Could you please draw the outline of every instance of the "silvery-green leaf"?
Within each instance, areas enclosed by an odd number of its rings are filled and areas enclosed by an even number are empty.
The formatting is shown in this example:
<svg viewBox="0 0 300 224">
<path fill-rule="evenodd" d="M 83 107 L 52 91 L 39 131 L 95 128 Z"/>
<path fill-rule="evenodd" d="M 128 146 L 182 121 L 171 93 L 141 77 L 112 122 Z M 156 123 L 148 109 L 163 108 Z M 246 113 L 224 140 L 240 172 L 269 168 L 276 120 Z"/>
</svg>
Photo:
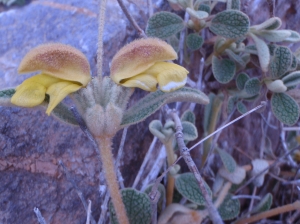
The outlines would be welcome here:
<svg viewBox="0 0 300 224">
<path fill-rule="evenodd" d="M 223 150 L 219 148 L 216 149 L 221 158 L 222 161 L 224 166 L 228 171 L 228 172 L 233 173 L 235 171 L 236 167 L 236 163 L 232 156 L 224 150 Z"/>
<path fill-rule="evenodd" d="M 173 13 L 167 12 L 159 12 L 155 14 L 148 20 L 147 28 L 146 29 L 146 33 L 148 36 L 162 38 L 160 39 L 165 39 L 181 31 L 184 27 L 184 22 L 181 17 Z"/>
<path fill-rule="evenodd" d="M 179 40 L 176 35 L 173 35 L 167 39 L 168 42 L 173 48 L 177 53 L 179 50 Z"/>
<path fill-rule="evenodd" d="M 287 47 L 281 46 L 279 46 L 275 49 L 274 54 L 270 64 L 270 69 L 272 77 L 277 78 L 283 75 L 287 72 L 292 64 L 293 59 L 292 56 L 293 56 L 291 50 Z"/>
<path fill-rule="evenodd" d="M 231 97 L 230 97 L 228 101 L 227 108 L 227 113 L 230 114 L 232 113 L 235 107 L 235 104 L 238 98 L 235 96 Z"/>
<path fill-rule="evenodd" d="M 233 9 L 234 10 L 240 10 L 240 4 L 241 6 L 240 0 L 227 0 L 227 10 Z"/>
<path fill-rule="evenodd" d="M 145 193 L 140 192 L 134 189 L 128 188 L 126 188 L 121 190 L 122 198 L 130 224 L 150 224 L 151 222 L 151 203 L 149 198 L 147 194 Z M 117 224 L 120 222 L 118 222 L 115 210 L 113 205 L 110 201 L 109 209 L 110 211 L 110 220 L 112 224 Z"/>
<path fill-rule="evenodd" d="M 267 211 L 271 208 L 273 199 L 273 197 L 271 193 L 267 193 L 259 202 L 256 206 L 252 209 L 251 214 L 260 213 L 266 211 Z"/>
<path fill-rule="evenodd" d="M 200 4 L 198 8 L 199 11 L 204 11 L 208 13 L 209 15 L 211 12 L 211 10 L 209 5 L 205 4 Z"/>
<path fill-rule="evenodd" d="M 222 177 L 217 173 L 217 174 L 214 181 L 213 182 L 212 190 L 214 195 L 216 195 L 221 189 L 225 181 L 226 180 Z"/>
<path fill-rule="evenodd" d="M 268 46 L 265 42 L 253 34 L 251 33 L 249 33 L 249 34 L 255 43 L 257 51 L 257 52 L 259 59 L 260 65 L 263 72 L 267 72 L 268 71 L 268 67 L 270 62 L 270 54 Z"/>
<path fill-rule="evenodd" d="M 245 67 L 246 65 L 245 61 L 244 61 L 240 55 L 236 54 L 231 50 L 230 49 L 226 49 L 225 51 L 230 58 L 232 60 L 238 63 L 240 66 Z"/>
<path fill-rule="evenodd" d="M 0 90 L 0 106 L 8 106 L 6 107 L 17 106 L 11 103 L 11 98 L 15 93 L 15 89 L 13 88 L 9 89 Z"/>
<path fill-rule="evenodd" d="M 240 204 L 239 199 L 232 199 L 233 195 L 228 193 L 223 202 L 218 209 L 218 211 L 220 215 L 223 220 L 230 220 L 235 218 L 239 215 L 240 211 Z"/>
<path fill-rule="evenodd" d="M 190 14 L 189 15 L 193 18 L 198 19 L 203 19 L 208 17 L 210 15 L 205 11 L 196 11 L 193 9 L 188 7 L 187 9 L 186 7 L 186 12 Z"/>
<path fill-rule="evenodd" d="M 246 81 L 244 88 L 244 89 L 249 96 L 253 96 L 258 94 L 260 92 L 261 86 L 259 79 L 255 77 L 256 78 L 252 78 Z"/>
<path fill-rule="evenodd" d="M 210 103 L 205 106 L 204 116 L 203 127 L 205 133 L 208 132 L 209 127 L 212 113 L 213 103 L 216 96 L 213 92 L 209 93 L 208 98 L 209 96 L 209 101 Z"/>
<path fill-rule="evenodd" d="M 66 105 L 61 102 L 55 107 L 51 113 L 51 115 L 64 122 L 68 124 L 74 125 L 78 125 L 77 119 L 75 118 L 73 114 Z"/>
<path fill-rule="evenodd" d="M 188 48 L 194 51 L 200 49 L 202 46 L 203 42 L 203 38 L 199 35 L 195 33 L 194 33 L 187 35 L 186 43 Z"/>
<path fill-rule="evenodd" d="M 246 82 L 250 79 L 248 75 L 245 73 L 241 73 L 237 76 L 236 81 L 236 85 L 239 90 L 243 90 Z"/>
<path fill-rule="evenodd" d="M 124 127 L 125 126 L 133 124 L 140 122 L 158 110 L 162 106 L 168 103 L 180 101 L 188 102 L 192 102 L 202 104 L 209 104 L 209 98 L 202 92 L 196 89 L 191 88 L 187 87 L 183 87 L 175 91 L 167 93 L 160 90 L 150 93 L 146 96 L 135 103 L 135 105 L 131 107 L 126 111 L 124 112 L 121 125 Z"/>
<path fill-rule="evenodd" d="M 242 114 L 246 113 L 248 111 L 245 105 L 245 104 L 240 101 L 238 101 L 236 105 L 238 111 Z"/>
<path fill-rule="evenodd" d="M 272 96 L 271 100 L 271 104 L 272 110 L 276 118 L 282 122 L 283 123 L 290 126 L 295 124 L 298 121 L 299 117 L 299 107 L 297 103 L 292 97 L 285 93 L 274 93 Z"/>
<path fill-rule="evenodd" d="M 192 141 L 196 139 L 198 136 L 197 127 L 196 129 L 195 125 L 190 122 L 186 121 L 183 121 L 182 123 L 183 131 L 182 129 L 183 135 L 184 140 L 188 141 Z"/>
<path fill-rule="evenodd" d="M 257 49 L 255 45 L 249 45 L 245 47 L 245 51 L 251 54 L 258 55 L 258 53 Z"/>
<path fill-rule="evenodd" d="M 273 92 L 277 93 L 281 93 L 286 91 L 287 90 L 287 86 L 284 84 L 282 80 L 277 80 L 273 81 L 265 80 L 265 83 L 268 89 Z"/>
<path fill-rule="evenodd" d="M 269 50 L 271 56 L 274 56 L 276 48 L 279 46 L 275 44 L 268 44 Z"/>
<path fill-rule="evenodd" d="M 251 29 L 260 30 L 273 30 L 278 29 L 281 25 L 282 23 L 280 18 L 277 17 L 273 17 L 269 19 L 262 23 L 258 25 L 252 26 Z"/>
<path fill-rule="evenodd" d="M 289 87 L 297 85 L 300 83 L 300 71 L 295 71 L 291 73 L 290 73 L 282 78 L 281 80 L 282 80 L 285 86 Z"/>
<path fill-rule="evenodd" d="M 298 61 L 295 55 L 292 55 L 292 63 L 290 67 L 289 71 L 293 71 L 297 69 L 298 63 Z"/>
<path fill-rule="evenodd" d="M 191 201 L 198 205 L 205 205 L 206 203 L 205 199 L 201 191 L 198 183 L 196 179 L 192 173 L 186 173 L 176 176 L 175 183 L 176 188 L 180 194 L 190 201 Z M 205 182 L 206 189 L 211 198 L 212 194 L 211 190 L 207 184 Z"/>
<path fill-rule="evenodd" d="M 291 32 L 287 30 L 261 30 L 263 31 L 256 32 L 256 34 L 268 41 L 273 42 L 281 42 L 285 40 L 290 36 L 291 36 Z"/>
<path fill-rule="evenodd" d="M 284 41 L 288 42 L 295 43 L 300 41 L 300 34 L 298 32 L 291 30 L 287 30 L 291 32 L 291 35 L 284 40 Z"/>
<path fill-rule="evenodd" d="M 216 16 L 212 19 L 210 27 L 209 27 L 211 31 L 217 35 L 222 36 L 226 38 L 235 39 L 245 36 L 248 32 L 250 24 L 249 17 L 245 14 L 240 11 L 236 10 L 227 10 L 219 13 L 215 15 Z"/>
<path fill-rule="evenodd" d="M 161 211 L 163 207 L 163 203 L 166 193 L 166 191 L 164 185 L 160 184 L 158 184 L 158 190 L 160 193 L 160 197 L 157 203 L 158 207 L 158 212 L 160 212 Z M 144 193 L 148 194 L 147 195 L 151 192 L 153 185 L 154 184 L 149 184 L 151 185 L 148 185 L 144 191 Z"/>
<path fill-rule="evenodd" d="M 182 114 L 181 119 L 181 121 L 187 121 L 193 123 L 191 124 L 195 124 L 195 115 L 192 111 L 188 110 L 187 110 Z"/>
<path fill-rule="evenodd" d="M 212 68 L 213 74 L 217 81 L 223 84 L 225 84 L 231 81 L 233 78 L 235 74 L 236 68 L 235 64 L 232 60 L 228 59 L 219 59 L 215 56 L 213 56 L 212 61 Z"/>
<path fill-rule="evenodd" d="M 163 127 L 161 121 L 159 120 L 154 120 L 150 122 L 149 127 L 150 132 L 159 139 L 163 142 L 164 141 L 166 137 L 162 132 Z"/>
</svg>

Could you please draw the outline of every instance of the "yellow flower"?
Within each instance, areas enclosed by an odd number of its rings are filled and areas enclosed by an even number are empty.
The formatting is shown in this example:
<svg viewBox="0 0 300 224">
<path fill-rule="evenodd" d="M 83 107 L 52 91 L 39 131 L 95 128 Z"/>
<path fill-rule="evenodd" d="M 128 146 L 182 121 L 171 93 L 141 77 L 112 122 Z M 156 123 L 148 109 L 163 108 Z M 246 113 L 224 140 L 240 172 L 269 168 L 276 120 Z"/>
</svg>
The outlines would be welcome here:
<svg viewBox="0 0 300 224">
<path fill-rule="evenodd" d="M 43 103 L 46 93 L 51 97 L 46 112 L 49 116 L 51 112 L 69 93 L 74 92 L 87 85 L 91 79 L 90 72 L 90 67 L 85 55 L 78 50 L 70 46 L 56 43 L 52 43 L 50 44 L 41 45 L 33 49 L 28 53 L 25 56 L 21 62 L 18 71 L 20 73 L 28 73 L 36 71 L 41 71 L 41 73 L 25 80 L 23 83 L 16 88 L 16 92 L 11 99 L 12 103 L 18 106 L 25 107 L 33 107 Z"/>
<path fill-rule="evenodd" d="M 145 39 L 140 39 L 132 42 L 121 49 L 114 57 L 111 64 L 111 78 L 118 84 L 128 87 L 137 87 L 147 91 L 155 91 L 157 87 L 158 83 L 161 90 L 165 92 L 171 92 L 184 86 L 186 82 L 188 72 L 185 68 L 170 62 L 165 62 L 165 61 L 177 59 L 177 55 L 173 48 L 164 41 L 154 38 L 149 38 Z"/>
</svg>

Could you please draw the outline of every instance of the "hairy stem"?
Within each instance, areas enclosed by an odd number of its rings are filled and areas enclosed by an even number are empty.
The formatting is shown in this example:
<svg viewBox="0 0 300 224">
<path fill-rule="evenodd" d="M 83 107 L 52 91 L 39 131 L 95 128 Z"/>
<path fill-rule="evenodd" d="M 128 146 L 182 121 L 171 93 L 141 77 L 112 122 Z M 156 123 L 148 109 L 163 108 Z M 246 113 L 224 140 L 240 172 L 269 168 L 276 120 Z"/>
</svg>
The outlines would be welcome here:
<svg viewBox="0 0 300 224">
<path fill-rule="evenodd" d="M 172 203 L 173 198 L 174 188 L 175 181 L 173 176 L 168 173 L 167 190 L 166 200 L 166 204 L 167 206 Z M 168 167 L 169 167 L 173 164 L 175 160 L 173 148 L 173 139 L 172 137 L 169 141 L 164 144 L 166 148 L 167 154 L 167 159 Z"/>
<path fill-rule="evenodd" d="M 295 210 L 299 210 L 300 208 L 300 201 L 298 200 L 291 204 L 290 204 L 275 208 L 265 212 L 260 213 L 256 215 L 252 216 L 248 218 L 241 219 L 235 222 L 234 224 L 239 224 L 256 222 L 257 221 L 283 213 Z"/>
<path fill-rule="evenodd" d="M 102 162 L 102 166 L 107 184 L 111 197 L 118 220 L 120 224 L 129 224 L 124 204 L 123 203 L 117 180 L 117 176 L 115 170 L 114 162 L 113 158 L 112 149 L 111 147 L 112 141 L 111 137 L 105 136 L 101 137 L 97 137 L 96 140 L 99 147 Z"/>
<path fill-rule="evenodd" d="M 98 40 L 97 57 L 97 75 L 101 77 L 102 75 L 103 57 L 103 33 L 105 21 L 106 2 L 106 0 L 101 0 L 100 3 L 99 15 L 97 16 L 99 17 L 98 24 Z"/>
</svg>

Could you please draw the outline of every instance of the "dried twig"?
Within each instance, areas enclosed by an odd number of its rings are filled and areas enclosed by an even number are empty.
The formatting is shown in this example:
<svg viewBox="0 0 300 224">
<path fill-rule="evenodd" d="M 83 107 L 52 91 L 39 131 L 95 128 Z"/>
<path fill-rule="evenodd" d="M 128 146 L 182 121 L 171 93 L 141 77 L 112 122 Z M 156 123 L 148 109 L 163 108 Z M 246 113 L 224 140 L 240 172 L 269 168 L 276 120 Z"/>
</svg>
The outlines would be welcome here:
<svg viewBox="0 0 300 224">
<path fill-rule="evenodd" d="M 175 123 L 176 131 L 175 135 L 177 140 L 178 146 L 181 152 L 181 154 L 189 168 L 196 178 L 199 185 L 201 191 L 206 201 L 206 207 L 209 214 L 210 218 L 214 224 L 219 224 L 223 223 L 223 222 L 216 208 L 213 203 L 211 198 L 209 195 L 204 183 L 204 181 L 201 176 L 199 171 L 190 154 L 187 147 L 186 146 L 183 139 L 182 127 L 181 122 L 179 117 L 175 111 L 171 111 L 171 115 Z"/>
<path fill-rule="evenodd" d="M 46 224 L 46 222 L 41 213 L 39 209 L 35 207 L 34 209 L 33 209 L 37 217 L 39 223 L 42 224 Z"/>
<path fill-rule="evenodd" d="M 123 1 L 124 0 L 117 0 L 122 10 L 127 18 L 132 24 L 138 32 L 140 36 L 145 38 L 147 37 L 143 30 L 141 29 L 135 20 L 130 14 L 127 9 Z"/>
<path fill-rule="evenodd" d="M 90 224 L 91 210 L 91 200 L 88 200 L 88 204 L 87 215 L 87 219 L 86 224 Z"/>
<path fill-rule="evenodd" d="M 107 206 L 109 201 L 110 195 L 108 191 L 105 196 L 104 200 L 101 206 L 101 213 L 99 218 L 98 223 L 99 224 L 105 223 L 107 215 L 108 206 Z"/>
</svg>

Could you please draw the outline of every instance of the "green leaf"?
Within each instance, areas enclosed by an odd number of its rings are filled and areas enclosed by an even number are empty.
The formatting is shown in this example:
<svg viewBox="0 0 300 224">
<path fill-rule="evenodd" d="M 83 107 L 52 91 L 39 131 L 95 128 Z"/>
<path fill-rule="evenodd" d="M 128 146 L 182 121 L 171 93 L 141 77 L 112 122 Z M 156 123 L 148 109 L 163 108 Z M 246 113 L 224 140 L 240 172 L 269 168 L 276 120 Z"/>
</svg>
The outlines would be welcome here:
<svg viewBox="0 0 300 224">
<path fill-rule="evenodd" d="M 230 220 L 235 218 L 239 215 L 240 211 L 240 203 L 238 199 L 232 199 L 233 195 L 228 193 L 223 202 L 218 209 L 218 211 L 220 215 L 223 220 Z"/>
<path fill-rule="evenodd" d="M 210 15 L 205 11 L 196 11 L 193 9 L 188 7 L 187 9 L 186 7 L 186 12 L 193 18 L 200 20 L 208 17 Z"/>
<path fill-rule="evenodd" d="M 233 9 L 234 10 L 240 10 L 240 4 L 241 6 L 240 0 L 227 0 L 227 10 Z"/>
<path fill-rule="evenodd" d="M 186 43 L 188 48 L 194 51 L 200 49 L 202 46 L 203 42 L 203 38 L 197 34 L 196 33 L 192 33 L 187 36 Z"/>
<path fill-rule="evenodd" d="M 196 120 L 195 115 L 191 110 L 187 110 L 182 114 L 181 119 L 181 121 L 187 121 L 193 123 L 191 124 L 195 124 L 195 118 Z"/>
<path fill-rule="evenodd" d="M 163 203 L 166 193 L 166 191 L 164 185 L 160 184 L 158 184 L 158 190 L 160 193 L 160 197 L 157 203 L 158 207 L 158 212 L 160 213 L 163 207 Z M 149 184 L 151 185 L 148 185 L 144 191 L 144 194 L 145 192 L 148 196 L 151 191 L 153 186 L 153 184 Z"/>
<path fill-rule="evenodd" d="M 158 12 L 151 17 L 148 22 L 146 30 L 146 34 L 149 36 L 156 37 L 163 39 L 165 39 L 181 31 L 184 27 L 184 22 L 181 17 L 173 13 L 167 12 Z"/>
<path fill-rule="evenodd" d="M 78 124 L 77 120 L 73 114 L 66 105 L 61 102 L 55 107 L 51 113 L 51 115 L 64 122 L 68 124 L 74 125 L 78 125 Z M 45 107 L 48 107 L 48 103 L 47 106 Z"/>
<path fill-rule="evenodd" d="M 124 113 L 121 124 L 123 127 L 129 125 L 134 124 L 140 122 L 158 110 L 162 106 L 168 103 L 180 101 L 188 102 L 192 102 L 202 104 L 209 104 L 209 98 L 202 92 L 196 89 L 191 88 L 187 87 L 183 87 L 175 91 L 166 93 L 159 90 L 155 92 L 150 93 L 146 96 L 138 101 L 135 105 L 131 107 L 126 111 Z"/>
<path fill-rule="evenodd" d="M 246 82 L 249 80 L 249 76 L 245 73 L 241 73 L 237 76 L 236 81 L 236 85 L 239 90 L 243 90 Z"/>
<path fill-rule="evenodd" d="M 150 132 L 159 139 L 163 142 L 164 141 L 166 137 L 162 132 L 163 127 L 161 121 L 159 120 L 154 120 L 150 122 L 149 127 Z"/>
<path fill-rule="evenodd" d="M 198 134 L 197 129 L 193 123 L 187 121 L 183 121 L 182 123 L 183 131 L 182 129 L 183 135 L 184 140 L 188 141 L 192 141 L 196 139 L 198 136 Z"/>
<path fill-rule="evenodd" d="M 268 193 L 259 201 L 259 203 L 252 209 L 251 214 L 265 212 L 263 211 L 267 211 L 271 208 L 272 204 L 273 198 L 272 194 Z"/>
<path fill-rule="evenodd" d="M 238 98 L 235 96 L 233 96 L 229 98 L 227 106 L 227 113 L 230 114 L 232 113 L 235 107 L 235 104 Z"/>
<path fill-rule="evenodd" d="M 268 67 L 270 62 L 270 54 L 268 46 L 265 42 L 253 34 L 251 33 L 249 33 L 249 34 L 255 43 L 257 52 L 259 59 L 260 65 L 263 72 L 267 72 L 268 71 Z"/>
<path fill-rule="evenodd" d="M 130 224 L 150 224 L 151 222 L 151 203 L 149 198 L 146 193 L 138 192 L 137 190 L 129 188 L 126 188 L 121 190 L 122 197 Z M 110 219 L 112 224 L 117 224 L 119 223 L 117 219 L 116 213 L 112 203 L 111 202 L 109 206 L 110 212 Z"/>
<path fill-rule="evenodd" d="M 264 81 L 268 89 L 273 92 L 280 93 L 285 92 L 287 90 L 287 86 L 285 86 L 282 80 L 279 79 L 274 81 L 268 80 L 266 80 Z"/>
<path fill-rule="evenodd" d="M 272 77 L 277 78 L 283 75 L 288 71 L 292 64 L 293 59 L 291 50 L 289 48 L 281 46 L 280 46 L 276 48 L 274 52 L 274 57 L 273 57 L 270 65 L 270 69 Z"/>
<path fill-rule="evenodd" d="M 291 35 L 291 32 L 287 30 L 263 30 L 256 33 L 256 34 L 268 41 L 273 42 L 281 42 L 283 41 Z"/>
<path fill-rule="evenodd" d="M 219 13 L 215 15 L 216 16 L 212 19 L 210 27 L 209 27 L 211 31 L 217 35 L 222 36 L 226 38 L 235 39 L 245 36 L 248 32 L 250 24 L 249 17 L 245 14 L 239 11 L 235 10 L 227 10 Z"/>
<path fill-rule="evenodd" d="M 297 85 L 300 83 L 300 71 L 297 71 L 290 73 L 281 79 L 286 87 L 289 87 Z"/>
<path fill-rule="evenodd" d="M 209 15 L 211 12 L 211 10 L 209 5 L 205 4 L 200 4 L 199 8 L 197 9 L 200 11 L 204 11 L 208 13 Z"/>
<path fill-rule="evenodd" d="M 222 161 L 224 166 L 228 171 L 228 172 L 233 173 L 235 171 L 236 167 L 236 163 L 232 156 L 224 150 L 223 150 L 219 148 L 216 149 L 221 158 Z"/>
<path fill-rule="evenodd" d="M 289 70 L 292 71 L 296 70 L 298 65 L 298 61 L 295 55 L 292 55 L 292 62 L 291 66 Z"/>
<path fill-rule="evenodd" d="M 204 115 L 203 128 L 205 133 L 208 132 L 209 127 L 211 119 L 213 104 L 214 100 L 216 96 L 213 92 L 209 93 L 208 98 L 209 96 L 209 105 L 208 103 L 205 107 Z"/>
<path fill-rule="evenodd" d="M 223 84 L 225 84 L 231 81 L 235 75 L 236 69 L 235 63 L 232 60 L 228 59 L 218 59 L 217 57 L 213 56 L 212 63 L 212 68 L 213 74 L 217 81 Z"/>
<path fill-rule="evenodd" d="M 205 199 L 201 191 L 198 183 L 196 179 L 192 173 L 186 173 L 176 176 L 175 183 L 176 188 L 180 194 L 190 201 L 195 203 L 198 205 L 205 205 L 206 203 Z M 205 183 L 206 190 L 207 190 L 211 198 L 212 194 L 212 193 L 208 185 Z"/>
<path fill-rule="evenodd" d="M 281 25 L 282 23 L 280 18 L 278 17 L 273 17 L 269 19 L 262 23 L 258 25 L 252 26 L 251 29 L 258 30 L 273 30 L 278 29 Z"/>
<path fill-rule="evenodd" d="M 0 90 L 0 106 L 9 106 L 7 107 L 13 106 L 17 106 L 11 103 L 11 98 L 15 93 L 15 89 L 13 88 L 10 89 Z"/>
<path fill-rule="evenodd" d="M 236 62 L 242 67 L 245 67 L 246 65 L 245 61 L 244 61 L 240 55 L 236 54 L 231 50 L 230 49 L 226 49 L 225 51 L 230 58 L 231 59 Z"/>
<path fill-rule="evenodd" d="M 169 44 L 173 47 L 173 48 L 177 53 L 179 50 L 179 40 L 176 35 L 173 35 L 167 39 Z"/>
<path fill-rule="evenodd" d="M 300 34 L 298 32 L 291 30 L 287 30 L 291 32 L 291 35 L 287 38 L 283 41 L 294 43 L 295 43 L 300 41 Z"/>
<path fill-rule="evenodd" d="M 288 95 L 284 93 L 274 93 L 272 96 L 271 100 L 271 104 L 272 110 L 276 118 L 285 124 L 290 126 L 295 124 L 298 121 L 299 117 L 299 107 L 297 103 L 293 98 Z"/>
<path fill-rule="evenodd" d="M 238 104 L 235 106 L 237 106 L 237 110 L 242 114 L 244 114 L 248 111 L 246 106 L 245 105 L 245 104 L 240 101 L 236 103 Z"/>
<path fill-rule="evenodd" d="M 257 50 L 256 45 L 249 45 L 245 47 L 245 51 L 251 54 L 258 55 L 258 51 Z"/>
<path fill-rule="evenodd" d="M 258 78 L 252 78 L 248 80 L 245 84 L 244 88 L 245 92 L 249 95 L 247 96 L 252 96 L 256 95 L 260 92 L 261 86 L 260 82 Z"/>
</svg>

